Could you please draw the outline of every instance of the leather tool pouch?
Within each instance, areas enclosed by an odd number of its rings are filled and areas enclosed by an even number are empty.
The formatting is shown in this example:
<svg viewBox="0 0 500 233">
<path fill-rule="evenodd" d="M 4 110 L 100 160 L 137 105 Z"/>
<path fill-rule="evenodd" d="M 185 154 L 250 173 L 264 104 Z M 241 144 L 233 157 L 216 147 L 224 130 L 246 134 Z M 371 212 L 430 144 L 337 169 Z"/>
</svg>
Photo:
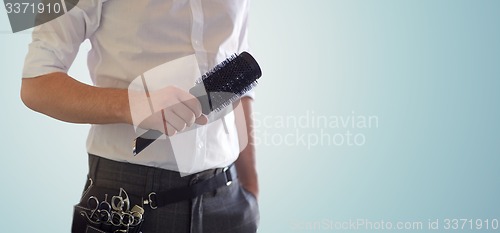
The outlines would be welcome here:
<svg viewBox="0 0 500 233">
<path fill-rule="evenodd" d="M 90 184 L 82 196 L 81 202 L 74 206 L 73 220 L 72 225 L 72 233 L 140 233 L 141 226 L 144 221 L 144 211 L 142 207 L 142 197 L 133 196 L 129 196 L 124 189 L 109 189 L 100 187 L 96 187 Z"/>
</svg>

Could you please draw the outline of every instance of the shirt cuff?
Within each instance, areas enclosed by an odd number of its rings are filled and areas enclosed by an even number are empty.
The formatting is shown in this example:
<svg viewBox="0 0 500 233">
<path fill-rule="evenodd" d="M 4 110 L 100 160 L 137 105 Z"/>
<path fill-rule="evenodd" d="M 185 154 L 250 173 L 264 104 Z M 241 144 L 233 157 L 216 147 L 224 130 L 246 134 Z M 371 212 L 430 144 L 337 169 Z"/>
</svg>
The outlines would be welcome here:
<svg viewBox="0 0 500 233">
<path fill-rule="evenodd" d="M 37 46 L 32 44 L 29 48 L 29 52 L 27 57 L 26 57 L 23 69 L 22 76 L 24 78 L 32 78 L 51 73 L 58 72 L 62 72 L 66 73 L 68 70 L 64 68 L 62 64 L 56 58 L 57 56 L 51 51 Z"/>
<path fill-rule="evenodd" d="M 241 98 L 246 97 L 250 97 L 251 99 L 255 99 L 255 90 L 253 89 L 249 91 L 241 96 Z"/>
</svg>

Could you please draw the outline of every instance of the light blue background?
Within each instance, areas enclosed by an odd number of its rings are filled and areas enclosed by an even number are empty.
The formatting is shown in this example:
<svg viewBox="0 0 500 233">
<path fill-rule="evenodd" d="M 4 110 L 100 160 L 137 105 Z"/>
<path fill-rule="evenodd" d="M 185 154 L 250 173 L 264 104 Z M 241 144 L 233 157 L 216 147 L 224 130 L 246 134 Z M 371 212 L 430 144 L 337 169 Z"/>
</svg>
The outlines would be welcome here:
<svg viewBox="0 0 500 233">
<path fill-rule="evenodd" d="M 378 117 L 378 127 L 351 130 L 366 136 L 366 143 L 361 146 L 316 145 L 310 148 L 302 144 L 264 143 L 257 144 L 260 178 L 261 232 L 335 232 L 323 226 L 325 222 L 364 219 L 372 221 L 423 221 L 424 229 L 412 232 L 439 232 L 426 229 L 428 219 L 440 219 L 442 225 L 445 218 L 500 219 L 500 157 L 500 103 L 500 1 L 492 0 L 466 1 L 461 0 L 417 1 L 353 1 L 314 0 L 308 1 L 273 0 L 269 1 L 253 1 L 250 37 L 254 54 L 261 65 L 264 74 L 258 88 L 255 109 L 259 123 L 270 117 L 301 117 L 309 112 L 321 116 L 348 116 L 352 114 Z M 85 140 L 88 126 L 63 123 L 31 111 L 24 106 L 19 98 L 21 71 L 30 38 L 29 32 L 12 34 L 3 7 L 0 16 L 0 44 L 2 51 L 0 96 L 2 105 L 1 160 L 0 180 L 2 185 L 0 220 L 4 232 L 69 232 L 73 204 L 77 202 L 85 180 L 86 168 Z M 86 43 L 70 73 L 89 83 L 85 64 Z M 295 132 L 293 128 L 260 126 L 256 136 L 262 140 L 264 132 L 280 137 Z M 319 129 L 298 129 L 309 135 L 317 134 Z M 346 130 L 327 128 L 325 132 L 332 134 Z M 343 231 L 368 232 L 364 229 Z"/>
</svg>

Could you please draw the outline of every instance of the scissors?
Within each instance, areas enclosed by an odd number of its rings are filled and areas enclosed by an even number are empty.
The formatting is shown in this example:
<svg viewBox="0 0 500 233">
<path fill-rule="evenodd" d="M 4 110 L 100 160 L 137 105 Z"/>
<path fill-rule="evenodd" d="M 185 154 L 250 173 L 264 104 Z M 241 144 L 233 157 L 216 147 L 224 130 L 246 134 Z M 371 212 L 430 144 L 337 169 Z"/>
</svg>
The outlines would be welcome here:
<svg viewBox="0 0 500 233">
<path fill-rule="evenodd" d="M 91 209 L 91 213 L 89 217 L 89 219 L 97 222 L 101 221 L 106 222 L 110 221 L 111 217 L 111 214 L 112 206 L 107 200 L 108 195 L 106 193 L 104 201 L 100 202 L 97 197 L 93 196 L 89 197 L 87 201 L 88 208 Z"/>
<path fill-rule="evenodd" d="M 130 201 L 128 195 L 124 189 L 120 187 L 120 191 L 118 196 L 113 196 L 111 200 L 111 206 L 113 210 L 120 212 L 125 212 L 129 210 L 130 208 Z"/>
<path fill-rule="evenodd" d="M 91 210 L 90 215 L 83 213 L 89 220 L 96 224 L 103 223 L 108 223 L 118 227 L 126 227 L 126 228 L 138 226 L 143 220 L 144 209 L 136 205 L 130 211 L 130 201 L 128 195 L 124 189 L 120 187 L 120 192 L 118 196 L 113 196 L 110 204 L 107 200 L 108 198 L 108 194 L 105 194 L 104 201 L 100 202 L 98 198 L 94 196 L 90 196 L 87 201 L 87 207 Z"/>
</svg>

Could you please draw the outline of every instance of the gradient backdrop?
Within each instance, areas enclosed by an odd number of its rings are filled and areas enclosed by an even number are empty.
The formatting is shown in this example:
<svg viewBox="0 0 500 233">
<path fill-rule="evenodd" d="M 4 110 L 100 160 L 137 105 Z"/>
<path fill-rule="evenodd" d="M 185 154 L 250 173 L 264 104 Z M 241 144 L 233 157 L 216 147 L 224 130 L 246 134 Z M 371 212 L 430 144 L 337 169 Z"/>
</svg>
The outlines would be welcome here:
<svg viewBox="0 0 500 233">
<path fill-rule="evenodd" d="M 441 232 L 456 219 L 464 219 L 453 232 L 498 232 L 492 229 L 500 218 L 500 122 L 500 0 L 442 0 L 400 1 L 314 0 L 306 1 L 286 0 L 257 1 L 252 2 L 251 34 L 252 52 L 261 64 L 264 75 L 258 87 L 255 110 L 260 187 L 261 233 L 291 232 L 398 232 L 396 224 L 400 222 L 409 227 L 408 232 Z M 0 17 L 0 34 L 2 83 L 0 87 L 1 117 L 0 221 L 2 232 L 69 232 L 73 204 L 77 203 L 85 181 L 86 167 L 85 140 L 88 126 L 62 123 L 31 111 L 24 106 L 19 98 L 22 65 L 30 38 L 29 30 L 12 35 L 5 10 L 2 6 Z M 89 45 L 85 43 L 70 73 L 85 82 L 89 82 L 85 59 Z M 440 230 L 429 229 L 429 220 L 436 227 Z M 353 228 L 353 222 L 366 224 Z M 421 222 L 422 229 L 411 228 Z M 391 223 L 393 230 L 384 229 Z"/>
</svg>

